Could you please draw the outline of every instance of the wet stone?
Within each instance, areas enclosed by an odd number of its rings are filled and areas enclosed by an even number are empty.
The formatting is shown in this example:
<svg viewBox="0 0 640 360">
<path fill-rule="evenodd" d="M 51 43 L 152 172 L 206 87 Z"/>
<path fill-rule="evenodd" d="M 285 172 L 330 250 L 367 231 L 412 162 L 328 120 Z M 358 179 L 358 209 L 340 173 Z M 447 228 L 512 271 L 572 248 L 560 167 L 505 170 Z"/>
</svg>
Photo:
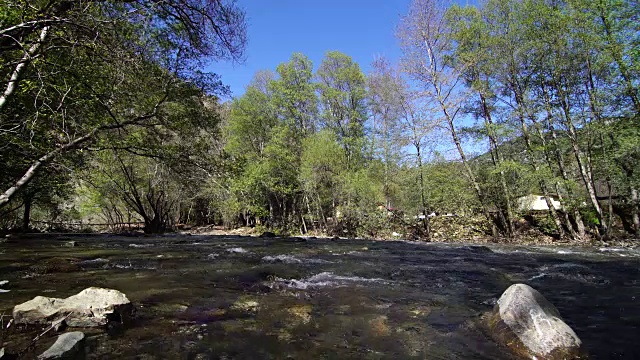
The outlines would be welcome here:
<svg viewBox="0 0 640 360">
<path fill-rule="evenodd" d="M 575 333 L 561 318 L 558 310 L 537 291 L 525 284 L 514 284 L 504 292 L 489 318 L 489 325 L 492 336 L 509 348 L 515 353 L 528 358 L 552 360 L 579 359 L 585 356 L 581 348 L 582 342 Z"/>
<path fill-rule="evenodd" d="M 55 343 L 47 350 L 42 354 L 38 356 L 38 360 L 61 359 L 84 359 L 84 341 L 85 337 L 83 332 L 69 332 L 59 336 Z"/>
<path fill-rule="evenodd" d="M 62 319 L 71 327 L 88 327 L 103 326 L 112 321 L 125 322 L 132 316 L 133 307 L 126 295 L 116 290 L 91 287 L 65 299 L 38 296 L 31 300 L 15 306 L 13 312 L 13 318 L 17 324 L 46 324 L 53 323 Z"/>
</svg>

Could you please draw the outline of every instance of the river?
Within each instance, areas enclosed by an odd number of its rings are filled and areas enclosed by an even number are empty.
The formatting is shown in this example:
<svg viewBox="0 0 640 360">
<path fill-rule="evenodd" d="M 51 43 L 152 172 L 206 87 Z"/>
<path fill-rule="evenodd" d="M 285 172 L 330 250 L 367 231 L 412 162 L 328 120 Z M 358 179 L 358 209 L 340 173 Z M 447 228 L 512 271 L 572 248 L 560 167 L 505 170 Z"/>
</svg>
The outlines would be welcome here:
<svg viewBox="0 0 640 360">
<path fill-rule="evenodd" d="M 631 249 L 599 248 L 491 246 L 485 247 L 461 244 L 438 244 L 386 241 L 172 235 L 153 237 L 129 237 L 106 235 L 37 235 L 11 238 L 0 243 L 0 280 L 9 280 L 0 294 L 0 314 L 9 315 L 13 306 L 38 296 L 67 297 L 93 285 L 123 291 L 136 306 L 135 322 L 122 331 L 88 331 L 88 359 L 410 359 L 511 359 L 511 355 L 487 336 L 480 325 L 480 315 L 491 310 L 500 294 L 512 283 L 526 283 L 538 290 L 558 308 L 566 322 L 575 330 L 593 359 L 640 359 L 639 335 L 640 331 L 640 251 Z M 25 349 L 39 329 L 26 329 L 15 325 L 5 329 L 9 317 L 4 317 L 0 340 L 11 353 Z M 22 356 L 29 359 L 45 350 L 55 340 L 55 334 L 47 334 Z M 67 247 L 69 241 L 76 241 L 75 247 Z"/>
</svg>

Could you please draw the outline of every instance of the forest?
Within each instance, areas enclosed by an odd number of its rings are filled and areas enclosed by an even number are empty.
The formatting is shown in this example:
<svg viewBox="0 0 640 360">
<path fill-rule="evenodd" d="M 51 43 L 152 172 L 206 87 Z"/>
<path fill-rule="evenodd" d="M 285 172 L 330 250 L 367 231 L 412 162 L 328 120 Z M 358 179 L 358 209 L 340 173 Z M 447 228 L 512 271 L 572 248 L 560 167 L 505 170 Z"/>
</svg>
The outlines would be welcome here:
<svg viewBox="0 0 640 360">
<path fill-rule="evenodd" d="M 245 13 L 233 0 L 35 0 L 0 0 L 0 231 L 67 230 L 120 232 L 136 224 L 146 233 L 160 233 L 193 226 L 222 225 L 228 228 L 248 226 L 283 234 L 325 234 L 350 237 L 422 239 L 454 236 L 441 226 L 446 222 L 468 229 L 464 236 L 484 236 L 507 242 L 534 231 L 564 242 L 640 236 L 640 4 L 635 0 L 489 0 L 465 7 L 445 0 L 414 0 L 399 20 L 396 35 L 403 56 L 396 62 L 377 56 L 367 73 L 348 54 L 329 50 L 318 65 L 302 53 L 294 53 L 275 68 L 257 72 L 243 95 L 232 99 L 218 74 L 204 72 L 205 65 L 223 59 L 242 63 L 247 36 Z M 544 202 L 543 209 L 532 209 L 527 201 L 532 197 Z"/>
</svg>

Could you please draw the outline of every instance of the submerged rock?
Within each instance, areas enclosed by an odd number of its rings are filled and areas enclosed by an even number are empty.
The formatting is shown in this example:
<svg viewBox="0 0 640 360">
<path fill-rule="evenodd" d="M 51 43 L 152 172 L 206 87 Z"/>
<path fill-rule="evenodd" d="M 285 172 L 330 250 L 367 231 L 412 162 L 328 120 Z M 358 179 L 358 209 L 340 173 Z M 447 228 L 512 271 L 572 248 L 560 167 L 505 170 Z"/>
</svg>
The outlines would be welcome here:
<svg viewBox="0 0 640 360">
<path fill-rule="evenodd" d="M 257 301 L 250 299 L 245 299 L 240 299 L 235 302 L 231 305 L 231 309 L 237 311 L 248 313 L 254 313 L 258 311 L 259 307 L 259 303 Z"/>
<path fill-rule="evenodd" d="M 378 337 L 383 336 L 387 336 L 392 332 L 388 324 L 388 320 L 387 316 L 383 315 L 379 315 L 369 321 L 370 331 L 372 335 Z"/>
<path fill-rule="evenodd" d="M 65 299 L 53 298 L 38 296 L 31 300 L 14 307 L 13 314 L 14 321 L 18 324 L 49 324 L 63 319 L 70 327 L 92 327 L 103 326 L 111 321 L 126 322 L 132 314 L 133 306 L 126 296 L 117 290 L 91 287 Z"/>
<path fill-rule="evenodd" d="M 558 310 L 537 291 L 525 284 L 514 284 L 507 289 L 498 301 L 493 311 L 489 316 L 488 323 L 491 334 L 495 339 L 519 355 L 531 359 L 564 360 L 587 358 L 581 347 L 581 341 L 575 333 L 561 318 Z"/>
<path fill-rule="evenodd" d="M 28 272 L 30 276 L 42 275 L 46 274 L 65 273 L 70 273 L 82 270 L 78 264 L 82 260 L 75 258 L 64 258 L 54 257 L 40 262 L 30 267 Z"/>
<path fill-rule="evenodd" d="M 307 324 L 311 321 L 312 317 L 311 315 L 312 311 L 312 306 L 308 304 L 301 304 L 299 305 L 295 305 L 287 309 L 288 316 L 289 322 L 293 325 L 303 324 Z"/>
<path fill-rule="evenodd" d="M 84 359 L 84 341 L 85 337 L 83 332 L 70 332 L 60 335 L 54 344 L 50 348 L 40 355 L 38 357 L 39 360 L 57 359 Z"/>
</svg>

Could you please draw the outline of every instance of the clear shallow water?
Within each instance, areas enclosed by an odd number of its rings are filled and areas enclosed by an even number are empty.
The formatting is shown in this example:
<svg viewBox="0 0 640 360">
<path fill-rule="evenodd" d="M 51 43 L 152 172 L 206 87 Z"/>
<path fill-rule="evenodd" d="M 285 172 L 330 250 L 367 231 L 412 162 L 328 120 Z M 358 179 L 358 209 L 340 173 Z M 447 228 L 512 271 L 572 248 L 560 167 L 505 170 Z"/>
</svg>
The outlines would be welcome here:
<svg viewBox="0 0 640 360">
<path fill-rule="evenodd" d="M 11 292 L 0 293 L 0 313 L 9 314 L 13 306 L 37 296 L 68 297 L 92 285 L 122 290 L 137 307 L 136 323 L 123 332 L 111 334 L 89 330 L 90 359 L 126 358 L 131 359 L 316 359 L 508 359 L 512 357 L 485 335 L 478 324 L 480 314 L 489 310 L 508 285 L 522 281 L 541 291 L 560 311 L 566 321 L 577 333 L 594 359 L 640 359 L 636 343 L 640 328 L 640 254 L 637 250 L 534 247 L 481 247 L 460 245 L 352 240 L 295 239 L 175 235 L 156 237 L 78 236 L 44 236 L 0 242 L 0 280 L 10 281 L 1 287 Z M 38 331 L 14 327 L 0 331 L 0 341 L 11 351 L 23 350 Z M 24 358 L 31 358 L 45 350 L 56 337 L 45 336 Z M 63 247 L 68 239 L 78 241 L 77 247 Z"/>
</svg>

